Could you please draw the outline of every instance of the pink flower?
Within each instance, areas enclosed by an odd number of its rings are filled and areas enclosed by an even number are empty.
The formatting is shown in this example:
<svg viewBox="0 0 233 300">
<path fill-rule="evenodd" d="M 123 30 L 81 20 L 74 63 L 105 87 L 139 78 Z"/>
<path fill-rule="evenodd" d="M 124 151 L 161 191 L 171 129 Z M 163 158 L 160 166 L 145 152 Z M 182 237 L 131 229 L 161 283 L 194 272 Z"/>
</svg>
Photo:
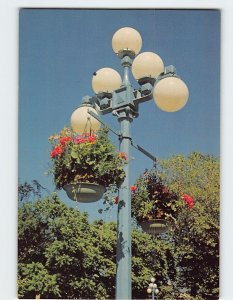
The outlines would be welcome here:
<svg viewBox="0 0 233 300">
<path fill-rule="evenodd" d="M 85 138 L 81 137 L 76 137 L 74 140 L 75 145 L 76 144 L 80 144 L 85 142 Z"/>
<path fill-rule="evenodd" d="M 94 134 L 88 135 L 90 134 L 85 133 L 87 134 L 83 134 L 81 137 L 77 137 L 74 139 L 74 143 L 79 144 L 87 142 L 92 143 L 94 143 L 96 140 L 96 135 Z"/>
</svg>

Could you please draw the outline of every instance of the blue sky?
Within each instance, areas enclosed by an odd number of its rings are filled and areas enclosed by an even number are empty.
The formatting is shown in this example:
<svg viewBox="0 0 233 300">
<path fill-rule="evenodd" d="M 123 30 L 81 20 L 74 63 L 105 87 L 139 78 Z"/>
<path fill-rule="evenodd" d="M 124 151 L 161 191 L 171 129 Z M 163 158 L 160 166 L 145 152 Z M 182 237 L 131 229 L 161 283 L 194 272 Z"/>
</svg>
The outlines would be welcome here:
<svg viewBox="0 0 233 300">
<path fill-rule="evenodd" d="M 172 155 L 179 154 L 188 155 L 192 150 L 219 156 L 220 149 L 220 12 L 215 10 L 104 10 L 22 9 L 20 13 L 19 52 L 19 176 L 20 182 L 36 180 L 53 192 L 54 186 L 51 177 L 45 175 L 49 162 L 49 151 L 48 136 L 59 131 L 65 125 L 69 125 L 70 117 L 73 111 L 80 103 L 83 96 L 92 95 L 91 82 L 93 72 L 103 67 L 112 67 L 122 74 L 119 60 L 113 52 L 111 46 L 112 35 L 120 28 L 127 26 L 132 27 L 139 31 L 142 37 L 143 43 L 141 52 L 146 51 L 152 51 L 160 55 L 166 65 L 174 64 L 178 72 L 189 88 L 190 96 L 187 105 L 177 113 L 166 113 L 157 108 L 153 101 L 141 104 L 138 117 L 132 124 L 132 133 L 134 141 L 159 158 L 167 158 Z M 132 172 L 131 179 L 132 183 L 143 170 L 152 166 L 152 162 L 137 150 L 133 150 Z M 79 209 L 88 211 L 92 219 L 100 216 L 96 211 L 103 205 L 99 202 L 94 204 L 84 205 L 79 205 Z M 103 120 L 118 131 L 119 124 L 113 116 L 104 116 Z M 60 197 L 69 205 L 77 205 L 67 198 L 63 191 L 59 191 Z M 115 210 L 110 215 L 104 217 L 111 219 L 115 217 Z M 132 77 L 132 85 L 137 88 L 137 84 Z M 117 140 L 112 136 L 114 143 Z"/>
</svg>

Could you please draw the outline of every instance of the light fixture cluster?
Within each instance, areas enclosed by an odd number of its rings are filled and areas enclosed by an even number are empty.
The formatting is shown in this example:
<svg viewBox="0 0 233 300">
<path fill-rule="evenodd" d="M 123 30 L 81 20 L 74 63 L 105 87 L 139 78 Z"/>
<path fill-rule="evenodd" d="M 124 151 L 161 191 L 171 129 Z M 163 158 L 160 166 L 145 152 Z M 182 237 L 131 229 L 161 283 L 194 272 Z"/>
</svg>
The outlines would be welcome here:
<svg viewBox="0 0 233 300">
<path fill-rule="evenodd" d="M 153 277 L 151 277 L 151 281 L 148 288 L 147 287 L 147 292 L 148 294 L 152 294 L 152 300 L 154 300 L 157 295 L 158 295 L 159 291 L 157 287 L 157 284 L 155 282 L 155 278 Z"/>
<path fill-rule="evenodd" d="M 117 56 L 121 59 L 121 63 L 124 68 L 125 72 L 123 81 L 118 71 L 108 67 L 104 67 L 93 73 L 92 82 L 92 86 L 95 96 L 89 98 L 89 100 L 84 100 L 82 106 L 77 109 L 72 115 L 71 120 L 71 125 L 75 131 L 84 126 L 88 126 L 87 121 L 89 119 L 89 124 L 95 131 L 100 126 L 99 122 L 88 114 L 90 107 L 95 110 L 96 115 L 99 113 L 104 114 L 113 111 L 121 105 L 130 105 L 135 107 L 137 112 L 137 107 L 139 103 L 152 99 L 161 110 L 168 112 L 174 112 L 183 108 L 188 100 L 189 94 L 188 88 L 184 81 L 177 76 L 175 67 L 171 66 L 165 67 L 163 61 L 159 55 L 155 53 L 147 51 L 139 54 L 142 46 L 142 38 L 138 31 L 129 27 L 125 27 L 116 31 L 112 38 L 112 47 Z M 141 87 L 137 90 L 133 90 L 128 87 L 130 84 L 128 78 L 128 69 L 131 69 L 133 76 Z M 121 102 L 122 94 L 124 99 Z M 127 102 L 126 98 L 131 100 Z"/>
</svg>

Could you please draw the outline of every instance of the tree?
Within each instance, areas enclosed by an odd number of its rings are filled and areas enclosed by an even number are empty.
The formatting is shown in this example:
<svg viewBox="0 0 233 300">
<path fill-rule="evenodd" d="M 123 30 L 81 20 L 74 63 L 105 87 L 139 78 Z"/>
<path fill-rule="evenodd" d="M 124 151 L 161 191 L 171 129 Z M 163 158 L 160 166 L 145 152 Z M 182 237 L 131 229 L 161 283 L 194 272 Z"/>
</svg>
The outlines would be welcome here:
<svg viewBox="0 0 233 300">
<path fill-rule="evenodd" d="M 76 298 L 78 292 L 78 296 L 82 298 L 94 298 L 93 292 L 97 295 L 100 291 L 104 296 L 103 288 L 95 278 L 101 262 L 97 249 L 93 247 L 93 241 L 90 234 L 91 230 L 87 220 L 87 215 L 72 208 L 67 208 L 58 198 L 56 194 L 50 197 L 38 201 L 25 203 L 19 207 L 19 262 L 24 264 L 39 263 L 46 269 L 49 275 L 56 275 L 61 298 Z M 30 298 L 30 291 L 28 288 L 22 296 Z M 48 293 L 44 293 L 40 291 L 42 298 L 49 298 Z"/>
<path fill-rule="evenodd" d="M 34 200 L 36 198 L 41 198 L 44 191 L 49 194 L 51 193 L 36 180 L 32 180 L 32 183 L 25 182 L 23 183 L 19 183 L 18 188 L 18 196 L 19 203 L 23 201 L 31 199 L 33 196 Z"/>
<path fill-rule="evenodd" d="M 68 299 L 72 298 L 93 299 L 99 299 L 114 298 L 115 292 L 116 258 L 116 223 L 104 223 L 101 219 L 89 225 L 87 215 L 67 206 L 59 200 L 56 194 L 47 198 L 36 201 L 23 203 L 19 208 L 19 297 L 28 298 L 34 297 L 39 294 L 44 298 L 57 298 Z M 146 298 L 146 289 L 151 276 L 155 276 L 160 285 L 166 284 L 170 269 L 169 256 L 171 256 L 171 247 L 169 243 L 152 237 L 134 228 L 132 235 L 133 256 L 132 261 L 133 283 L 133 298 Z M 43 275 L 48 281 L 40 280 Z"/>
<path fill-rule="evenodd" d="M 184 288 L 193 296 L 199 296 L 203 299 L 218 299 L 219 287 L 219 206 L 220 188 L 219 175 L 220 169 L 219 160 L 210 155 L 204 155 L 195 152 L 186 158 L 182 155 L 174 156 L 167 160 L 161 161 L 161 170 L 160 174 L 164 181 L 171 191 L 180 196 L 185 193 L 193 197 L 195 203 L 193 208 L 188 209 L 185 204 L 176 222 L 171 228 L 169 234 L 174 245 L 174 260 L 176 264 L 177 274 L 176 284 L 180 287 Z"/>
<path fill-rule="evenodd" d="M 31 298 L 35 298 L 39 299 L 41 295 L 45 295 L 50 298 L 54 296 L 60 296 L 59 288 L 57 282 L 57 276 L 48 274 L 47 269 L 41 263 L 37 263 L 31 262 L 33 263 L 26 264 L 20 263 L 18 267 L 18 277 L 19 275 L 18 284 L 19 288 L 18 293 L 20 298 L 27 294 Z"/>
</svg>

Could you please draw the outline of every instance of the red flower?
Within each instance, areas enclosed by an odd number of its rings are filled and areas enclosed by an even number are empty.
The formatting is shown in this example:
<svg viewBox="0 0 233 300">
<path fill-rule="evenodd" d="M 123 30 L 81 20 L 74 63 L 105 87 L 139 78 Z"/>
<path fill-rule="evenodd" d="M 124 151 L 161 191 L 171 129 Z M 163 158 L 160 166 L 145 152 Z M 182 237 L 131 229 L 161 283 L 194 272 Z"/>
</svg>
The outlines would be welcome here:
<svg viewBox="0 0 233 300">
<path fill-rule="evenodd" d="M 127 160 L 127 156 L 126 153 L 122 152 L 118 152 L 119 157 L 125 160 Z"/>
<path fill-rule="evenodd" d="M 72 138 L 69 136 L 65 137 L 60 138 L 60 142 L 63 147 L 68 141 L 72 141 Z"/>
<path fill-rule="evenodd" d="M 52 159 L 53 158 L 57 156 L 62 154 L 64 149 L 63 148 L 61 145 L 56 145 L 58 146 L 55 146 L 53 150 L 50 155 L 51 155 Z"/>
<path fill-rule="evenodd" d="M 96 135 L 94 134 L 90 135 L 88 138 L 88 142 L 93 143 L 94 143 L 96 139 Z"/>
<path fill-rule="evenodd" d="M 118 204 L 119 199 L 117 195 L 114 199 L 114 204 Z"/>
<path fill-rule="evenodd" d="M 183 194 L 182 197 L 185 201 L 187 204 L 189 209 L 193 208 L 194 206 L 194 199 L 190 196 L 186 194 Z"/>
<path fill-rule="evenodd" d="M 137 186 L 133 185 L 132 187 L 131 185 L 131 192 L 135 192 L 137 190 Z"/>
</svg>

